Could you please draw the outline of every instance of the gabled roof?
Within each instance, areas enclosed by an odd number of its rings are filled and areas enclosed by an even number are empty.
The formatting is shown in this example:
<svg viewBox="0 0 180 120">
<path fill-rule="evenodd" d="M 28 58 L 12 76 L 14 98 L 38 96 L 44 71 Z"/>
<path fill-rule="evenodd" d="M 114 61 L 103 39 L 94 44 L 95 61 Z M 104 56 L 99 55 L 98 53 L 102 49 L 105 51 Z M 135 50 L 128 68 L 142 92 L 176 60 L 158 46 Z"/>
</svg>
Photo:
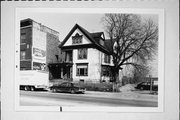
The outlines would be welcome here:
<svg viewBox="0 0 180 120">
<path fill-rule="evenodd" d="M 95 33 L 90 33 L 93 38 L 101 38 L 101 36 L 105 33 L 101 32 L 97 32 Z"/>
<path fill-rule="evenodd" d="M 79 25 L 77 24 L 75 24 L 75 25 L 68 34 L 62 42 L 59 47 L 62 48 L 60 47 L 64 47 L 63 46 L 69 38 L 77 28 L 93 43 L 91 44 L 94 44 L 96 48 L 108 54 L 110 54 L 110 51 L 108 49 L 107 50 L 105 46 L 103 46 L 100 44 L 99 43 L 99 42 L 94 38 L 99 37 L 104 33 L 102 32 L 94 33 L 90 33 L 85 29 Z"/>
<path fill-rule="evenodd" d="M 104 41 L 105 40 L 104 33 L 102 32 L 97 32 L 95 33 L 90 33 L 94 40 L 100 44 L 100 40 Z M 102 44 L 101 43 L 101 45 L 102 45 Z"/>
</svg>

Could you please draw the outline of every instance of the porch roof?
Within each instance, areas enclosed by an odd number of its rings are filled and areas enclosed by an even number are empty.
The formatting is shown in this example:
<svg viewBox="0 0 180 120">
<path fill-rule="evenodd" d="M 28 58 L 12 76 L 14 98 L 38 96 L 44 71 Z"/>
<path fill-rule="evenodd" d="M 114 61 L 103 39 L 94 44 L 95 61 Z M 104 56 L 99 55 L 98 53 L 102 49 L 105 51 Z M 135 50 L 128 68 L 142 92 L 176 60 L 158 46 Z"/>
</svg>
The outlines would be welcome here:
<svg viewBox="0 0 180 120">
<path fill-rule="evenodd" d="M 48 67 L 61 67 L 72 66 L 74 64 L 71 62 L 64 62 L 60 63 L 50 63 L 49 62 Z"/>
</svg>

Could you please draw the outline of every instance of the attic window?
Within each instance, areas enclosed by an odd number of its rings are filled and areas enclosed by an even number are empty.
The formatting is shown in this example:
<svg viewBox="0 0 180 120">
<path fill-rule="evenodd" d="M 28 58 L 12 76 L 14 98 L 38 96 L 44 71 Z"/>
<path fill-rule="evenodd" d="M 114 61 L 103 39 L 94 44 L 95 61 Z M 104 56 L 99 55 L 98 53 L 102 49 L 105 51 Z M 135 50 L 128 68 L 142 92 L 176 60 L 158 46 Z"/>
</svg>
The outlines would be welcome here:
<svg viewBox="0 0 180 120">
<path fill-rule="evenodd" d="M 72 44 L 77 44 L 82 43 L 82 36 L 84 35 L 79 35 L 77 32 L 74 37 L 73 35 L 72 38 Z"/>
</svg>

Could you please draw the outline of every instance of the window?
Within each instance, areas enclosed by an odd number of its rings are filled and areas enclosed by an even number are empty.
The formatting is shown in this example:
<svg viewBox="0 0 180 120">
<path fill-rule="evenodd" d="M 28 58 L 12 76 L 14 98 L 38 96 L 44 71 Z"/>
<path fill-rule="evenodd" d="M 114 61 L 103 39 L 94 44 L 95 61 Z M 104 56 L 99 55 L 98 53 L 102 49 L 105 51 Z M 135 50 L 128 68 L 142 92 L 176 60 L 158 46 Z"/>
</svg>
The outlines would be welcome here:
<svg viewBox="0 0 180 120">
<path fill-rule="evenodd" d="M 68 85 L 67 84 L 69 83 L 63 83 L 58 86 L 67 87 Z"/>
<path fill-rule="evenodd" d="M 110 55 L 104 54 L 104 62 L 106 63 L 110 63 Z"/>
<path fill-rule="evenodd" d="M 68 62 L 72 62 L 73 61 L 72 50 L 68 51 L 66 51 L 65 54 L 65 61 Z"/>
<path fill-rule="evenodd" d="M 72 36 L 72 44 L 77 44 L 82 43 L 82 35 L 79 35 L 77 32 L 75 36 Z"/>
<path fill-rule="evenodd" d="M 80 83 L 84 83 L 84 79 L 80 79 L 79 81 Z"/>
<path fill-rule="evenodd" d="M 20 43 L 25 43 L 26 37 L 26 33 L 21 33 L 20 39 Z"/>
<path fill-rule="evenodd" d="M 77 76 L 88 76 L 88 64 L 78 64 L 77 67 Z"/>
<path fill-rule="evenodd" d="M 58 62 L 59 59 L 59 56 L 57 55 L 55 55 L 55 56 Z"/>
<path fill-rule="evenodd" d="M 102 76 L 110 76 L 110 68 L 106 66 L 102 66 Z"/>
<path fill-rule="evenodd" d="M 78 59 L 87 59 L 87 48 L 82 48 L 84 49 L 78 49 Z"/>
<path fill-rule="evenodd" d="M 25 60 L 26 56 L 26 52 L 24 51 L 20 51 L 20 60 Z"/>
</svg>

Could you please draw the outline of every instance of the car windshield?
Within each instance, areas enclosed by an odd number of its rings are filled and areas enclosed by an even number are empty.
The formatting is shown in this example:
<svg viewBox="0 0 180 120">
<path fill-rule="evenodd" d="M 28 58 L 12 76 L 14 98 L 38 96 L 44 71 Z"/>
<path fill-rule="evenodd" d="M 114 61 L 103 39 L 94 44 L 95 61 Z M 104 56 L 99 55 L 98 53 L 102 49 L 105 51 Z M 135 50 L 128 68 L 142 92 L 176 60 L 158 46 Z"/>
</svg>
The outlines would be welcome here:
<svg viewBox="0 0 180 120">
<path fill-rule="evenodd" d="M 67 85 L 67 83 L 63 83 L 58 86 L 66 87 Z"/>
</svg>

